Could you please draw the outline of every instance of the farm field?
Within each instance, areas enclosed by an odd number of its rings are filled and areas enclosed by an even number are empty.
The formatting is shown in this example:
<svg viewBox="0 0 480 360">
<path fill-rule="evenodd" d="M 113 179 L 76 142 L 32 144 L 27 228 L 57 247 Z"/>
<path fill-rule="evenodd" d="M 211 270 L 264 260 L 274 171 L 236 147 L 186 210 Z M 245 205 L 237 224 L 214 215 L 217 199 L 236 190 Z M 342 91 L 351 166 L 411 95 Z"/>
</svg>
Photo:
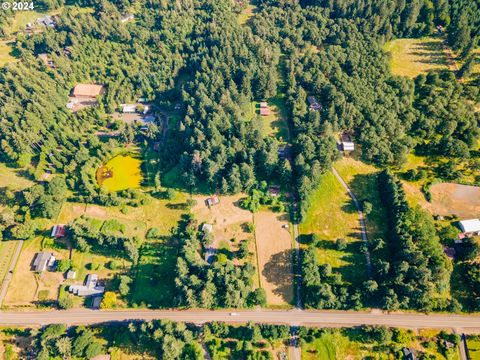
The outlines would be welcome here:
<svg viewBox="0 0 480 360">
<path fill-rule="evenodd" d="M 256 241 L 258 253 L 258 257 L 259 269 L 261 277 L 261 287 L 266 291 L 267 299 L 267 304 L 277 306 L 292 304 L 294 295 L 293 288 L 292 236 L 288 229 L 283 228 L 289 223 L 287 214 L 274 213 L 270 211 L 263 210 L 254 214 Z"/>
<path fill-rule="evenodd" d="M 110 192 L 114 192 L 129 189 L 139 188 L 142 180 L 141 165 L 141 160 L 131 155 L 117 155 L 101 167 L 97 172 L 97 181 L 100 186 Z"/>
<path fill-rule="evenodd" d="M 318 188 L 312 193 L 310 206 L 307 212 L 306 219 L 299 227 L 300 236 L 308 241 L 312 234 L 316 234 L 320 239 L 317 249 L 318 260 L 322 264 L 330 264 L 333 270 L 341 273 L 346 281 L 357 284 L 361 283 L 365 280 L 366 272 L 365 255 L 360 251 L 361 239 L 360 226 L 357 212 L 348 194 L 332 173 L 328 172 L 321 178 Z M 346 249 L 342 251 L 336 250 L 335 241 L 340 238 L 345 240 L 348 244 Z"/>
<path fill-rule="evenodd" d="M 391 70 L 394 75 L 405 76 L 410 78 L 414 78 L 423 73 L 433 70 L 442 70 L 449 69 L 446 56 L 443 49 L 442 39 L 436 38 L 424 38 L 422 39 L 396 39 L 385 44 L 384 50 L 391 54 L 390 64 Z"/>
</svg>

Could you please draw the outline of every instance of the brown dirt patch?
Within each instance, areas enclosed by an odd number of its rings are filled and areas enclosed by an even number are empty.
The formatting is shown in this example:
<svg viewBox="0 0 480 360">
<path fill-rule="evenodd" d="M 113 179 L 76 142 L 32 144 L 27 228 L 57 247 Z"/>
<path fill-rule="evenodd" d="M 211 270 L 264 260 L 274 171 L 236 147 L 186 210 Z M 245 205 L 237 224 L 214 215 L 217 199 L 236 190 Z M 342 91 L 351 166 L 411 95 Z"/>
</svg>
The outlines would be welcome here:
<svg viewBox="0 0 480 360">
<path fill-rule="evenodd" d="M 194 197 L 197 203 L 193 208 L 192 211 L 200 223 L 205 222 L 213 225 L 213 229 L 214 241 L 211 247 L 218 248 L 223 243 L 229 242 L 233 238 L 237 240 L 243 240 L 252 236 L 244 231 L 241 225 L 247 222 L 253 222 L 252 213 L 239 207 L 239 200 L 245 196 L 241 194 L 232 196 L 224 196 L 220 197 L 220 203 L 210 208 L 205 204 L 206 196 L 198 196 Z"/>
<path fill-rule="evenodd" d="M 480 187 L 470 186 L 451 183 L 442 183 L 431 186 L 431 190 L 432 196 L 431 209 L 434 214 L 443 215 L 456 215 L 462 218 L 474 218 L 480 216 Z"/>
<path fill-rule="evenodd" d="M 292 238 L 289 230 L 282 227 L 288 223 L 287 215 L 275 213 L 268 211 L 261 211 L 255 214 L 255 230 L 257 245 L 258 256 L 261 278 L 261 285 L 265 289 L 267 296 L 267 303 L 270 305 L 284 305 L 293 303 L 293 277 L 292 254 Z"/>
<path fill-rule="evenodd" d="M 107 213 L 106 209 L 104 209 L 98 206 L 92 205 L 88 205 L 88 206 L 85 212 L 85 215 L 92 217 L 101 218 L 105 218 L 107 214 Z"/>
</svg>

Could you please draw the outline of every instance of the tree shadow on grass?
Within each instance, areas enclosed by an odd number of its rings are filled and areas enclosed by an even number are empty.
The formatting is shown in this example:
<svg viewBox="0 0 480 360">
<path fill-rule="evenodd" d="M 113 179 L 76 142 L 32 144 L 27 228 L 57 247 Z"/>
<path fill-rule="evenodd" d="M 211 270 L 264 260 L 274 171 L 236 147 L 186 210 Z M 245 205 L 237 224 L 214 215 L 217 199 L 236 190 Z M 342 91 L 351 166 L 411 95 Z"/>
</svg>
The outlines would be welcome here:
<svg viewBox="0 0 480 360">
<path fill-rule="evenodd" d="M 282 297 L 285 302 L 293 302 L 293 250 L 289 249 L 273 255 L 272 255 L 269 260 L 263 267 L 262 274 L 270 284 L 274 285 L 273 293 Z"/>
</svg>

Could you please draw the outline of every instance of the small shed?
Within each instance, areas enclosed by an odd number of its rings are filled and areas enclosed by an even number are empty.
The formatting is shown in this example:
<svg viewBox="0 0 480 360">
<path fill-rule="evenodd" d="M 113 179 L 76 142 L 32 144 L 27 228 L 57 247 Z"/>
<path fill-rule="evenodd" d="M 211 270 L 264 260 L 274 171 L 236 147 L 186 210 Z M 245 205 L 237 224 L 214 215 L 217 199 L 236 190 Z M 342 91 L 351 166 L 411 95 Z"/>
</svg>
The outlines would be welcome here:
<svg viewBox="0 0 480 360">
<path fill-rule="evenodd" d="M 267 106 L 267 108 L 260 108 L 260 115 L 262 116 L 266 116 L 270 115 L 270 110 Z"/>
<path fill-rule="evenodd" d="M 218 196 L 213 196 L 206 199 L 206 203 L 208 207 L 211 207 L 215 205 L 219 204 L 220 200 L 219 200 Z"/>
<path fill-rule="evenodd" d="M 55 225 L 52 230 L 51 237 L 58 238 L 64 237 L 66 234 L 66 230 L 65 225 L 61 224 L 57 225 Z"/>
<path fill-rule="evenodd" d="M 260 102 L 260 108 L 268 108 L 268 103 L 266 102 Z"/>
<path fill-rule="evenodd" d="M 353 142 L 342 142 L 341 145 L 342 150 L 346 152 L 350 152 L 355 150 L 355 146 Z"/>
<path fill-rule="evenodd" d="M 271 197 L 278 197 L 280 194 L 280 186 L 273 185 L 268 188 L 268 192 Z"/>
<path fill-rule="evenodd" d="M 202 232 L 205 234 L 211 234 L 213 231 L 213 226 L 212 224 L 204 223 L 202 227 Z"/>
<path fill-rule="evenodd" d="M 76 277 L 76 271 L 72 270 L 69 270 L 66 275 L 66 278 L 69 279 L 75 279 Z"/>
</svg>

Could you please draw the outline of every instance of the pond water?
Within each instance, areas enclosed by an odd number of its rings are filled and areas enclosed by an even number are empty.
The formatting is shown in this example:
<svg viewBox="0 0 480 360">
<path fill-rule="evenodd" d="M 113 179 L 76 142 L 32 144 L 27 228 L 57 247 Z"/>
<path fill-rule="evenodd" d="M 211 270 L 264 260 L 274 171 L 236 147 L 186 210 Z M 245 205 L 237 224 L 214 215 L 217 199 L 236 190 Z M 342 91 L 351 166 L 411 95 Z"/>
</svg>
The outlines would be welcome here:
<svg viewBox="0 0 480 360">
<path fill-rule="evenodd" d="M 114 192 L 128 189 L 139 188 L 141 184 L 142 179 L 141 164 L 141 160 L 131 155 L 118 155 L 110 160 L 97 170 L 96 179 L 97 177 L 97 183 L 103 188 L 111 192 Z"/>
</svg>

